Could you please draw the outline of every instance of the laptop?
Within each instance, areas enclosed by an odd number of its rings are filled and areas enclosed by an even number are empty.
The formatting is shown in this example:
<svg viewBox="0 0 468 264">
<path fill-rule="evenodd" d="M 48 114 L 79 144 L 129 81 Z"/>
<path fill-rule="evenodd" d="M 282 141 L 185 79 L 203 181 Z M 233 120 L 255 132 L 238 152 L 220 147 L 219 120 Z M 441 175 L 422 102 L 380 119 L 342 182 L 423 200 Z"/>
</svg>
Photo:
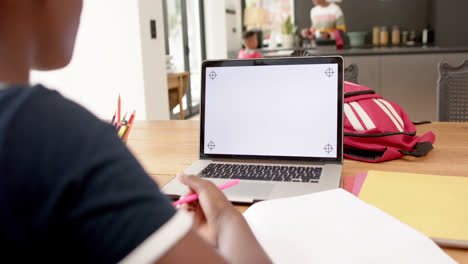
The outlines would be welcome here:
<svg viewBox="0 0 468 264">
<path fill-rule="evenodd" d="M 264 200 L 294 196 L 338 188 L 341 176 L 343 156 L 343 59 L 339 57 L 300 57 L 293 58 L 258 59 L 246 60 L 213 60 L 203 62 L 202 68 L 200 132 L 199 160 L 186 169 L 183 173 L 197 175 L 213 182 L 218 185 L 234 179 L 240 179 L 239 185 L 225 190 L 225 194 L 231 202 L 250 203 Z M 174 198 L 187 194 L 187 188 L 175 179 L 162 188 L 163 192 Z"/>
</svg>

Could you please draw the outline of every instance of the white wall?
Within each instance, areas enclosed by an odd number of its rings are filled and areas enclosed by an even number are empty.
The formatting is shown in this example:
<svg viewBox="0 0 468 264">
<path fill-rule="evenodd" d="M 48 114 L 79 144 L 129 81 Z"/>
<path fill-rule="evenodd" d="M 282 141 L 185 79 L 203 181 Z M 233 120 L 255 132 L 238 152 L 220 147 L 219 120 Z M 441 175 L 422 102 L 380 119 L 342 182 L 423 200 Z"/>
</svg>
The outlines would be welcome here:
<svg viewBox="0 0 468 264">
<path fill-rule="evenodd" d="M 137 113 L 137 119 L 169 119 L 169 113 L 167 103 L 167 86 L 164 55 L 164 33 L 162 27 L 162 2 L 158 1 L 151 5 L 142 0 L 138 2 L 133 0 L 85 0 L 80 30 L 78 36 L 74 57 L 70 65 L 66 68 L 58 71 L 48 72 L 33 72 L 31 78 L 33 83 L 39 82 L 57 90 L 69 98 L 78 102 L 103 119 L 110 119 L 116 109 L 116 103 L 119 92 L 122 98 L 122 110 L 130 112 L 135 109 Z M 158 20 L 158 39 L 153 42 L 148 41 L 149 29 L 141 28 L 149 25 L 149 21 L 140 21 L 141 10 L 141 20 L 145 20 L 152 12 Z"/>
<path fill-rule="evenodd" d="M 233 52 L 236 54 L 242 47 L 242 8 L 241 1 L 237 0 L 225 0 L 226 8 L 235 11 L 235 14 L 229 14 L 225 13 L 226 19 L 227 48 L 228 53 Z"/>
<path fill-rule="evenodd" d="M 207 59 L 223 59 L 227 58 L 228 52 L 227 36 L 226 27 L 226 2 L 222 0 L 204 0 L 205 22 L 205 31 L 206 49 L 206 53 Z"/>
<path fill-rule="evenodd" d="M 150 120 L 165 120 L 169 119 L 169 110 L 166 65 L 165 54 L 165 42 L 164 21 L 162 0 L 139 0 L 141 44 L 143 68 L 143 73 L 145 90 L 144 94 L 147 117 L 146 118 Z M 156 20 L 157 30 L 157 39 L 151 39 L 150 30 L 150 20 Z"/>
</svg>

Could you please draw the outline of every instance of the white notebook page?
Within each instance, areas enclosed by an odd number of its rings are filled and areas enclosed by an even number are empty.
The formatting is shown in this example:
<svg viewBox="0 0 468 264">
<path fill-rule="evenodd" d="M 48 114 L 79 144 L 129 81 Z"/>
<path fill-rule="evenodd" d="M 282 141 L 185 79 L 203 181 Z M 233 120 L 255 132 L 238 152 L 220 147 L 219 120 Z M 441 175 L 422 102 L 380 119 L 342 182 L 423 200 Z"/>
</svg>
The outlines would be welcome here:
<svg viewBox="0 0 468 264">
<path fill-rule="evenodd" d="M 253 205 L 243 214 L 260 243 L 275 263 L 427 263 L 456 263 L 430 239 L 421 233 L 382 211 L 360 200 L 356 197 L 342 189 L 328 191 L 302 196 L 261 202 Z"/>
</svg>

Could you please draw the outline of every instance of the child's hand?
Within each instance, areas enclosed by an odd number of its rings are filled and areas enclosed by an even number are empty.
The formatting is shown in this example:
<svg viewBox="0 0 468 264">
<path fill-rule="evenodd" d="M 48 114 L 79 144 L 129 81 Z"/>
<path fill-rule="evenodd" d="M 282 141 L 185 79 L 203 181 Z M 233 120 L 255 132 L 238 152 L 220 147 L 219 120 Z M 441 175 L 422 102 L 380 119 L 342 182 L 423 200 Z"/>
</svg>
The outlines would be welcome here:
<svg viewBox="0 0 468 264">
<path fill-rule="evenodd" d="M 217 248 L 220 254 L 224 256 L 229 263 L 271 263 L 271 261 L 256 239 L 242 215 L 238 212 L 219 189 L 211 182 L 192 175 L 177 175 L 180 181 L 189 187 L 191 193 L 197 193 L 199 197 L 198 201 L 183 205 L 185 209 L 192 213 L 194 217 L 194 226 L 201 236 Z"/>
<path fill-rule="evenodd" d="M 182 205 L 182 208 L 190 212 L 194 217 L 194 227 L 202 236 L 214 246 L 218 247 L 218 235 L 220 226 L 223 226 L 222 222 L 230 221 L 232 218 L 241 217 L 241 215 L 226 198 L 222 192 L 211 182 L 194 175 L 185 175 L 181 174 L 177 177 L 183 184 L 188 186 L 190 190 L 189 194 L 196 193 L 199 195 L 199 199 L 191 203 Z"/>
</svg>

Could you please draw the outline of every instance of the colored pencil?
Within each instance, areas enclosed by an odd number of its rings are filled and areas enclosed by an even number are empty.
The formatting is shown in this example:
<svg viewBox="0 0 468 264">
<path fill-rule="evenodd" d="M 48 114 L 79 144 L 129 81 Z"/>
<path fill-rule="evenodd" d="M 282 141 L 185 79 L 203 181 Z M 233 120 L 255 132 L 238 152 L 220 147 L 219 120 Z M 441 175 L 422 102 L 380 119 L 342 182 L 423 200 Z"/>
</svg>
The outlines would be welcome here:
<svg viewBox="0 0 468 264">
<path fill-rule="evenodd" d="M 118 99 L 117 116 L 117 122 L 120 123 L 121 121 L 121 98 L 119 93 Z"/>
<path fill-rule="evenodd" d="M 122 128 L 122 125 L 124 124 L 121 123 L 117 125 L 119 126 L 116 127 L 117 133 L 119 133 L 121 128 Z"/>
<path fill-rule="evenodd" d="M 118 134 L 119 138 L 120 138 L 122 139 L 126 131 L 128 126 L 127 125 L 123 125 Z"/>
<path fill-rule="evenodd" d="M 119 133 L 122 127 L 126 125 L 127 123 L 127 121 L 125 120 L 123 120 L 118 124 L 117 129 L 118 134 Z"/>
<path fill-rule="evenodd" d="M 125 134 L 124 132 L 122 140 L 125 141 L 126 141 L 130 132 L 132 125 L 130 124 L 129 123 L 126 127 Z"/>
<path fill-rule="evenodd" d="M 129 119 L 129 123 L 133 123 L 134 117 L 135 119 L 136 111 L 134 110 Z"/>
<path fill-rule="evenodd" d="M 127 113 L 127 111 L 123 116 L 120 122 L 128 121 L 126 119 Z"/>
<path fill-rule="evenodd" d="M 135 118 L 136 112 L 137 111 L 133 111 L 133 112 L 130 118 L 128 123 L 128 127 L 123 139 L 125 142 L 127 139 L 133 124 Z"/>
<path fill-rule="evenodd" d="M 114 123 L 116 116 L 116 111 L 113 116 L 111 121 L 111 125 L 114 125 Z"/>
</svg>

